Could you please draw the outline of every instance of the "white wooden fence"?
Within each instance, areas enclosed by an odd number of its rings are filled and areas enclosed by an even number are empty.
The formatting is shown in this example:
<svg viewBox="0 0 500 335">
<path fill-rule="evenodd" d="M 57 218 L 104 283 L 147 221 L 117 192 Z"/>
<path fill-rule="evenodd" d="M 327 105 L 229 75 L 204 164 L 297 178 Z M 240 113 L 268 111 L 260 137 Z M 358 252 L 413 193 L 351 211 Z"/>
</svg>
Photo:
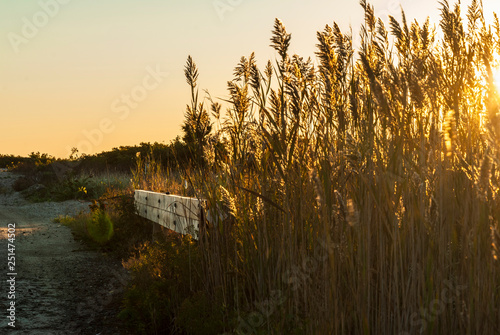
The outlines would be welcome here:
<svg viewBox="0 0 500 335">
<path fill-rule="evenodd" d="M 194 239 L 198 239 L 199 225 L 202 212 L 202 205 L 199 199 L 140 190 L 135 190 L 134 198 L 136 207 L 139 215 L 161 225 L 162 226 L 182 234 L 190 234 Z"/>
</svg>

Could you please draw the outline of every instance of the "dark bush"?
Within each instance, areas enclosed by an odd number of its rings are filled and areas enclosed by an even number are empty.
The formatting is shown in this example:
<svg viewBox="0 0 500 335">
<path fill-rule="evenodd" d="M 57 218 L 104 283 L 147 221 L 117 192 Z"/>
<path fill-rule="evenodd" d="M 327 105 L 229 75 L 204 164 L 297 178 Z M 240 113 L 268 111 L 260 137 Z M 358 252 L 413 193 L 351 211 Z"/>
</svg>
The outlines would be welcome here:
<svg viewBox="0 0 500 335">
<path fill-rule="evenodd" d="M 18 178 L 14 183 L 12 187 L 16 192 L 20 192 L 27 189 L 31 186 L 37 183 L 36 182 L 36 181 L 29 177 L 27 177 L 23 176 L 23 177 Z"/>
</svg>

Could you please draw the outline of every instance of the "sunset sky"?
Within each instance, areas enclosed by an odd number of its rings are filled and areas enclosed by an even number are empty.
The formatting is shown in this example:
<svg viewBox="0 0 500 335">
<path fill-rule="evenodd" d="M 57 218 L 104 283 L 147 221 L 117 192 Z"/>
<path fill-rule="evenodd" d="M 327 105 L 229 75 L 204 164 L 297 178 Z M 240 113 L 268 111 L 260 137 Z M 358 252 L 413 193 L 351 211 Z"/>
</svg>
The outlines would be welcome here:
<svg viewBox="0 0 500 335">
<path fill-rule="evenodd" d="M 242 56 L 247 56 L 254 50 L 260 65 L 277 56 L 269 46 L 274 17 L 280 18 L 292 36 L 291 53 L 314 57 L 316 32 L 335 21 L 347 33 L 351 24 L 354 32 L 358 31 L 363 19 L 362 10 L 357 0 L 288 0 L 176 0 L 86 0 L 25 0 L 21 1 L 0 1 L 0 91 L 1 111 L 0 154 L 26 155 L 33 151 L 45 152 L 58 157 L 69 157 L 71 147 L 77 147 L 82 153 L 91 154 L 120 146 L 138 144 L 142 142 L 168 142 L 179 135 L 185 107 L 190 98 L 189 88 L 184 79 L 183 68 L 188 55 L 192 55 L 200 70 L 199 84 L 201 95 L 206 88 L 214 98 L 226 98 L 226 82 L 232 79 L 232 70 Z M 373 2 L 377 15 L 385 19 L 389 13 L 400 19 L 399 4 L 405 9 L 408 20 L 415 18 L 422 22 L 429 15 L 435 23 L 439 17 L 437 0 L 378 0 Z M 484 5 L 488 20 L 491 12 L 500 10 L 499 2 L 485 0 Z"/>
</svg>

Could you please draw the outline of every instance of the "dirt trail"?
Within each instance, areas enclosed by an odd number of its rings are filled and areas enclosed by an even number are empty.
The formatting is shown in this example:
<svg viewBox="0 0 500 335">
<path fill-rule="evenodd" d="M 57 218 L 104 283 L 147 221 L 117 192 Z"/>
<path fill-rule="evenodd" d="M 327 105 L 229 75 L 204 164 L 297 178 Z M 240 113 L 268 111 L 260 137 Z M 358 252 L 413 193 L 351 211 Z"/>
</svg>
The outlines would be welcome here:
<svg viewBox="0 0 500 335">
<path fill-rule="evenodd" d="M 32 204 L 26 201 L 19 193 L 12 191 L 11 187 L 17 175 L 0 170 L 0 238 L 0 309 L 0 334 L 124 334 L 115 316 L 118 311 L 120 295 L 127 280 L 127 274 L 118 261 L 89 250 L 81 243 L 74 240 L 69 228 L 51 221 L 59 215 L 71 215 L 88 209 L 88 204 L 76 201 L 69 201 L 58 203 L 49 202 Z M 11 289 L 8 262 L 8 225 L 15 223 L 15 299 L 8 299 Z M 11 301 L 15 301 L 15 328 L 9 326 L 9 309 Z"/>
</svg>

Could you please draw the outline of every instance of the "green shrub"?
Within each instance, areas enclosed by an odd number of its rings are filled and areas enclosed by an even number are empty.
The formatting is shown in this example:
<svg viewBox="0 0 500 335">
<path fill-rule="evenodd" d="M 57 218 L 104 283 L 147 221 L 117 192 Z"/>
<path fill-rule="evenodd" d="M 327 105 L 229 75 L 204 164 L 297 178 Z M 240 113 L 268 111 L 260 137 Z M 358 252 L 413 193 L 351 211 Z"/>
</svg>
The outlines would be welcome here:
<svg viewBox="0 0 500 335">
<path fill-rule="evenodd" d="M 54 195 L 54 199 L 60 201 L 78 199 L 83 199 L 87 198 L 88 194 L 85 185 L 85 180 L 80 180 L 76 178 L 68 178 L 59 183 L 55 184 L 52 188 L 52 192 Z"/>
<path fill-rule="evenodd" d="M 114 233 L 114 228 L 113 223 L 109 215 L 103 209 L 98 209 L 92 213 L 92 218 L 87 223 L 87 231 L 88 235 L 92 240 L 101 245 L 109 242 L 112 237 Z"/>
<path fill-rule="evenodd" d="M 92 208 L 100 208 L 108 213 L 112 219 L 114 228 L 114 232 L 112 237 L 106 245 L 106 249 L 121 258 L 128 258 L 134 249 L 146 241 L 151 240 L 153 232 L 153 226 L 150 221 L 137 215 L 134 200 L 133 194 L 130 189 L 121 189 L 109 188 L 103 196 L 91 205 Z"/>
</svg>

